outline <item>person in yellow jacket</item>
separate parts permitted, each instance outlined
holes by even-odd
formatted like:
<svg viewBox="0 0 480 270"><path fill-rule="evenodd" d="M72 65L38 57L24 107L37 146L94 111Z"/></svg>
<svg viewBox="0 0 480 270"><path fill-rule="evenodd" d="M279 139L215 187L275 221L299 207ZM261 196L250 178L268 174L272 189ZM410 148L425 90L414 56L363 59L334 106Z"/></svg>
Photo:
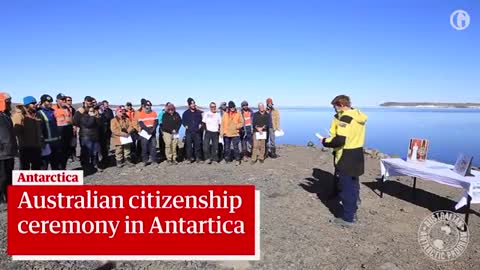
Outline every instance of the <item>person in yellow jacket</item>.
<svg viewBox="0 0 480 270"><path fill-rule="evenodd" d="M239 146L240 142L240 131L243 127L244 123L242 115L237 111L235 103L231 100L228 105L228 111L224 114L222 118L221 131L221 136L224 140L224 144L225 160L227 163L231 162L231 146L233 143L234 154L233 152L237 167L241 162L241 158Z"/></svg>
<svg viewBox="0 0 480 270"><path fill-rule="evenodd" d="M110 128L112 132L112 140L115 147L115 155L117 167L122 168L126 163L128 166L132 166L131 159L131 143L126 144L122 144L120 137L127 139L129 136L131 139L131 135L135 130L134 126L128 116L126 110L124 106L121 106L116 109L116 116L111 120L110 124Z"/></svg>
<svg viewBox="0 0 480 270"><path fill-rule="evenodd" d="M334 161L337 175L341 186L340 197L343 207L343 214L342 218L336 218L333 223L343 226L351 226L355 221L355 217L358 206L357 203L359 196L360 185L358 178L364 174L364 148L366 124L368 118L366 114L352 107L350 98L345 95L341 95L334 98L332 104L341 115L332 130L336 133L326 138L321 138L323 146L335 149L335 157Z"/></svg>

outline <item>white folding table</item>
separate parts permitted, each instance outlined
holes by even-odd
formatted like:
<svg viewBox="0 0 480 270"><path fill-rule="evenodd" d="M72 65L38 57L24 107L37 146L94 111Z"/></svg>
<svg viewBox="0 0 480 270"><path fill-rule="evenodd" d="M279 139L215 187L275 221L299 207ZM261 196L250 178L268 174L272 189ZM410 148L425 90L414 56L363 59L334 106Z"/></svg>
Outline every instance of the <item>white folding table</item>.
<svg viewBox="0 0 480 270"><path fill-rule="evenodd" d="M458 188L462 188L464 191L463 197L458 202L455 207L456 211L466 205L465 219L466 225L468 223L470 208L470 204L480 203L480 172L474 171L473 170L471 176L461 176L453 171L454 166L439 162L429 160L422 162L408 161L398 158L381 159L381 180L380 197L383 198L383 185L385 181L389 180L388 178L392 176L408 176L413 177L413 191L415 195L417 177L428 181L434 181L446 185Z"/></svg>

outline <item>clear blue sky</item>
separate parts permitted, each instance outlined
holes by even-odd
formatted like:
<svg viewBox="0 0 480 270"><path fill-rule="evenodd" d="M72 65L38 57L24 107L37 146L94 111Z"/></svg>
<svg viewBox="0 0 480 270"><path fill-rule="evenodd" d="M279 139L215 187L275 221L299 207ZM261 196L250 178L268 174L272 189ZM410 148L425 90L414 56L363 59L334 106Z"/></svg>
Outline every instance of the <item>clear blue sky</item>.
<svg viewBox="0 0 480 270"><path fill-rule="evenodd" d="M10 92L16 102L26 95L38 97L46 92L54 96L59 92L71 95L78 103L86 95L94 95L98 100L107 99L114 103L129 101L136 103L144 96L156 104L171 101L183 106L190 95L202 106L210 101L233 100L239 103L245 98L252 104L271 96L277 105L327 105L333 96L341 93L350 94L357 105L375 105L384 101L407 101L480 102L480 0L390 0L336 1L192 0L123 1L117 0L0 0L0 89ZM465 9L470 15L472 24L464 31L454 30L450 24L450 14L457 9Z"/></svg>

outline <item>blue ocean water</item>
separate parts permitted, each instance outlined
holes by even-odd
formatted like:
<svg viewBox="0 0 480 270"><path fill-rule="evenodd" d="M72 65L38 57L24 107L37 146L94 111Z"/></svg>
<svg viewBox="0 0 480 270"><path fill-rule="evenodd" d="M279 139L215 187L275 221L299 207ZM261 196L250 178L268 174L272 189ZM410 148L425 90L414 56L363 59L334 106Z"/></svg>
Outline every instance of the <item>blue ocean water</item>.
<svg viewBox="0 0 480 270"><path fill-rule="evenodd" d="M479 133L480 125L480 109L403 108L369 107L371 108L359 108L368 115L366 142L366 147L375 149L388 154L397 154L405 159L410 138L419 138L431 140L427 158L453 164L460 153L474 156L474 165L480 165L480 137ZM306 145L310 141L319 144L318 139L314 136L317 131L326 137L334 113L332 108L280 108L281 118L281 126L285 133L285 136L277 138L277 143L284 144Z"/></svg>

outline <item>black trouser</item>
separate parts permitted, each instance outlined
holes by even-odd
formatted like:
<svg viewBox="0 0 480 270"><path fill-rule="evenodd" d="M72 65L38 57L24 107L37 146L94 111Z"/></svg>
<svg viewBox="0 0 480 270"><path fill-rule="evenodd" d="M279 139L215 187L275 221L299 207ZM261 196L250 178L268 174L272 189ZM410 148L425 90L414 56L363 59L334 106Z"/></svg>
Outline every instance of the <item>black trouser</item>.
<svg viewBox="0 0 480 270"><path fill-rule="evenodd" d="M242 150L241 150L244 156L246 156L250 153L252 152L253 142L253 137L252 126L247 126L243 129L241 129L241 140Z"/></svg>
<svg viewBox="0 0 480 270"><path fill-rule="evenodd" d="M7 202L7 190L8 186L12 184L12 172L14 168L14 158L10 158L12 159L0 160L0 203Z"/></svg>
<svg viewBox="0 0 480 270"><path fill-rule="evenodd" d="M142 137L140 138L141 142L142 154L142 160L145 164L146 163L150 160L152 162L156 163L158 162L157 157L156 140L156 136L157 135L153 134L152 135L148 141L147 139Z"/></svg>
<svg viewBox="0 0 480 270"><path fill-rule="evenodd" d="M192 132L194 133L188 132L186 134L186 140L185 144L186 150L186 156L188 160L195 160L193 159L201 160L201 135L198 131L196 132ZM195 157L193 157L193 150L195 153Z"/></svg>
<svg viewBox="0 0 480 270"><path fill-rule="evenodd" d="M62 170L66 169L62 167L62 163L64 154L61 148L61 144L60 141L55 141L57 142L52 142L48 143L50 146L51 151L50 155L44 156L42 158L42 164L41 169L44 170L48 170L49 164L52 170Z"/></svg>
<svg viewBox="0 0 480 270"><path fill-rule="evenodd" d="M71 147L73 135L73 126L69 125L67 126L61 126L59 127L61 135L61 145L60 147L63 154L60 163L61 168L64 169L66 168L67 162L71 155Z"/></svg>
<svg viewBox="0 0 480 270"><path fill-rule="evenodd" d="M224 137L225 156L225 160L227 161L231 161L231 154L232 156L231 146L233 143L233 153L235 160L239 161L241 159L239 147L240 141L240 137L238 136L234 137Z"/></svg>
<svg viewBox="0 0 480 270"><path fill-rule="evenodd" d="M26 147L21 149L20 150L20 166L21 170L40 170L42 165L41 148Z"/></svg>
<svg viewBox="0 0 480 270"><path fill-rule="evenodd" d="M98 140L95 138L88 138L84 137L86 138L82 138L81 143L82 141L81 147L83 155L82 158L83 159L82 163L82 167L85 169L89 169L100 166L99 162L98 153L100 148Z"/></svg>
<svg viewBox="0 0 480 270"><path fill-rule="evenodd" d="M101 164L102 162L105 166L109 161L109 157L110 145L111 135L112 135L111 131L108 130L108 131L100 133L100 139L101 157L102 155Z"/></svg>
<svg viewBox="0 0 480 270"><path fill-rule="evenodd" d="M163 136L162 125L160 125L159 128L159 135L158 146L160 151L159 155L161 160L163 160L167 159L165 149L166 146L165 143Z"/></svg>
<svg viewBox="0 0 480 270"><path fill-rule="evenodd" d="M219 136L219 132L216 132L206 131L204 140L203 145L204 158L207 160L209 159L213 161L218 161L218 154Z"/></svg>

